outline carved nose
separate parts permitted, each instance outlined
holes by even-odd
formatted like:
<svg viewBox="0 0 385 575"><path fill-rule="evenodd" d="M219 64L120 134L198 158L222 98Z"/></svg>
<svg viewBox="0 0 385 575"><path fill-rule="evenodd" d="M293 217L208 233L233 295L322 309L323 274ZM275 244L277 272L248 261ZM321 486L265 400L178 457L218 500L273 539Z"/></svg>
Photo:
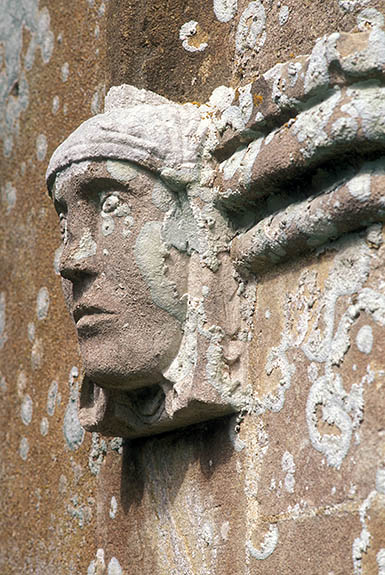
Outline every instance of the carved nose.
<svg viewBox="0 0 385 575"><path fill-rule="evenodd" d="M59 264L59 274L65 279L69 280L73 283L78 281L87 276L91 276L96 275L97 271L96 252L96 245L87 249L78 244L78 246L64 246L63 249Z"/></svg>

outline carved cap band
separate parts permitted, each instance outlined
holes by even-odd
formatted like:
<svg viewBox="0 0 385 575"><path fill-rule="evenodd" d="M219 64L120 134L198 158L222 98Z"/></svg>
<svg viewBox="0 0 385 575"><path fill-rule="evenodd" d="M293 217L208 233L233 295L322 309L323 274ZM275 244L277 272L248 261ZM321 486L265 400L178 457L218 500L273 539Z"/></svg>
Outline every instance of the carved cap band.
<svg viewBox="0 0 385 575"><path fill-rule="evenodd" d="M157 101L154 94L145 90L138 90L130 86L123 86L129 93L128 101L120 96L114 100L109 94L106 100L107 112L95 116L85 121L58 147L52 156L46 174L48 188L51 188L56 174L74 162L86 160L111 159L131 161L169 179L179 181L189 181L196 169L200 146L203 135L200 129L200 115L197 107L190 104L181 105L159 97ZM151 103L142 102L147 98Z"/></svg>

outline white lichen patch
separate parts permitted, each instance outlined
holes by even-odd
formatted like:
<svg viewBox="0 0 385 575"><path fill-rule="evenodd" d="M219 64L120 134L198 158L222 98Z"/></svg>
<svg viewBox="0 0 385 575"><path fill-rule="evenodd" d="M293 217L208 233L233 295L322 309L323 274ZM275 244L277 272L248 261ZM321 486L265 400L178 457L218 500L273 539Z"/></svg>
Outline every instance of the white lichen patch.
<svg viewBox="0 0 385 575"><path fill-rule="evenodd" d="M383 467L382 467L377 470L376 475L376 488L377 492L382 494L385 495L385 468Z"/></svg>
<svg viewBox="0 0 385 575"><path fill-rule="evenodd" d="M213 7L215 15L218 20L223 23L228 22L233 19L237 11L237 4L238 4L237 0L213 0Z"/></svg>
<svg viewBox="0 0 385 575"><path fill-rule="evenodd" d="M33 343L35 339L36 331L34 322L29 322L27 327L27 331L28 339L30 342L31 343Z"/></svg>
<svg viewBox="0 0 385 575"><path fill-rule="evenodd" d="M5 331L6 325L6 310L5 293L1 291L0 296L0 349L2 349L4 345L7 340L7 335Z"/></svg>
<svg viewBox="0 0 385 575"><path fill-rule="evenodd" d="M53 263L53 268L56 275L60 275L60 263L63 251L63 244L61 244L55 251Z"/></svg>
<svg viewBox="0 0 385 575"><path fill-rule="evenodd" d="M110 440L109 445L110 450L111 450L119 454L120 455L122 455L123 451L123 439L120 437L115 437Z"/></svg>
<svg viewBox="0 0 385 575"><path fill-rule="evenodd" d="M257 1L250 2L242 14L239 21L236 34L236 51L240 54L242 54L248 50L255 50L257 53L262 48L266 40L266 33L265 29L266 25L266 17L265 10L261 1L257 0Z"/></svg>
<svg viewBox="0 0 385 575"><path fill-rule="evenodd" d="M0 134L4 147L4 155L7 157L11 155L13 147L13 139L20 131L19 121L21 113L27 110L29 103L29 86L26 72L32 69L38 48L44 64L49 63L54 47L54 36L50 28L50 17L48 8L44 7L39 11L39 0L24 1L14 0L8 0L1 3L0 34L3 50L3 66L0 72ZM23 40L29 42L23 47Z"/></svg>
<svg viewBox="0 0 385 575"><path fill-rule="evenodd" d="M126 183L136 178L141 172L141 170L133 165L129 162L113 160L107 160L106 165L107 170L112 177L121 182Z"/></svg>
<svg viewBox="0 0 385 575"><path fill-rule="evenodd" d="M36 155L37 159L41 162L45 159L47 151L48 144L47 141L45 134L39 134L36 139Z"/></svg>
<svg viewBox="0 0 385 575"><path fill-rule="evenodd" d="M228 435L231 442L235 451L239 453L245 449L246 443L239 437L240 419L239 415L234 415L231 419L229 423L228 431Z"/></svg>
<svg viewBox="0 0 385 575"><path fill-rule="evenodd" d="M20 371L20 372L17 378L16 389L17 387L17 393L19 398L22 399L26 389L27 385L27 379L24 371Z"/></svg>
<svg viewBox="0 0 385 575"><path fill-rule="evenodd" d="M367 240L368 245L377 249L383 244L382 225L381 223L377 223L379 224L374 224L367 228L366 240Z"/></svg>
<svg viewBox="0 0 385 575"><path fill-rule="evenodd" d="M221 532L221 536L224 541L227 541L229 536L230 530L230 523L227 521L226 521L222 523L220 531Z"/></svg>
<svg viewBox="0 0 385 575"><path fill-rule="evenodd" d="M105 556L103 548L99 548L96 553L96 559L91 561L90 565L88 567L87 571L87 575L105 575Z"/></svg>
<svg viewBox="0 0 385 575"><path fill-rule="evenodd" d="M199 43L197 46L189 41L197 34L198 28L198 21L191 20L182 25L179 32L179 37L182 42L182 45L185 50L191 52L202 52L207 48L208 44L205 42Z"/></svg>
<svg viewBox="0 0 385 575"><path fill-rule="evenodd" d="M360 12L357 16L357 24L358 28L362 31L366 31L370 28L377 27L383 27L385 20L384 15L374 8L366 8Z"/></svg>
<svg viewBox="0 0 385 575"><path fill-rule="evenodd" d="M290 493L294 493L295 479L295 472L296 468L294 460L292 454L287 451L282 455L281 465L282 469L286 474L284 481L284 485L286 490Z"/></svg>
<svg viewBox="0 0 385 575"><path fill-rule="evenodd" d="M356 339L356 344L359 351L368 355L371 353L373 345L373 334L372 329L370 325L365 325L360 328L357 334Z"/></svg>
<svg viewBox="0 0 385 575"><path fill-rule="evenodd" d="M49 293L47 287L42 287L38 293L36 304L36 314L39 321L43 320L47 318L50 302Z"/></svg>
<svg viewBox="0 0 385 575"><path fill-rule="evenodd" d="M329 143L330 137L326 131L326 127L341 97L338 91L319 105L299 115L296 121L293 125L293 131L302 147L302 153L304 157L311 158L316 152L316 150L321 149ZM308 88L310 91L310 83L314 78L309 74L310 68L309 64L307 76L309 84Z"/></svg>
<svg viewBox="0 0 385 575"><path fill-rule="evenodd" d="M66 476L63 474L61 474L59 479L58 490L61 495L64 495L67 491L68 484L68 480Z"/></svg>
<svg viewBox="0 0 385 575"><path fill-rule="evenodd" d="M95 255L97 251L97 245L92 236L90 231L86 230L83 234L79 241L78 246L74 253L73 257L77 261L91 257Z"/></svg>
<svg viewBox="0 0 385 575"><path fill-rule="evenodd" d="M102 234L106 237L113 233L115 227L115 223L113 217L107 214L102 214L101 230ZM95 245L95 254L96 252L96 243ZM85 256L88 257L90 256Z"/></svg>
<svg viewBox="0 0 385 575"><path fill-rule="evenodd" d="M350 12L354 11L357 7L364 6L370 3L371 0L338 0L339 7L344 11L346 12Z"/></svg>
<svg viewBox="0 0 385 575"><path fill-rule="evenodd" d="M152 195L152 202L157 208L163 212L166 212L172 208L173 208L173 199L167 187L164 183L159 180L155 180Z"/></svg>
<svg viewBox="0 0 385 575"><path fill-rule="evenodd" d="M101 105L99 92L97 89L92 96L91 105L91 113L95 115L101 112Z"/></svg>
<svg viewBox="0 0 385 575"><path fill-rule="evenodd" d="M49 423L47 418L45 417L44 416L41 420L40 425L40 432L42 436L47 436L49 428Z"/></svg>
<svg viewBox="0 0 385 575"><path fill-rule="evenodd" d="M353 424L344 401L345 393L342 387L340 376L335 376L333 380L329 380L324 377L320 378L314 382L309 393L307 402L306 415L310 439L314 448L326 456L328 465L339 469L349 449L351 441L353 428ZM325 433L321 434L318 428L318 419L317 408L319 405L322 410L322 420L331 426L338 427L339 434Z"/></svg>
<svg viewBox="0 0 385 575"><path fill-rule="evenodd" d="M32 419L33 411L33 404L32 399L30 395L26 394L23 399L21 407L21 417L23 424L27 426L31 423Z"/></svg>
<svg viewBox="0 0 385 575"><path fill-rule="evenodd" d="M70 63L66 62L62 65L61 70L61 78L63 82L66 82L68 80L69 74L69 64Z"/></svg>
<svg viewBox="0 0 385 575"><path fill-rule="evenodd" d="M52 112L55 116L59 110L60 104L60 100L59 96L55 95L52 102Z"/></svg>
<svg viewBox="0 0 385 575"><path fill-rule="evenodd" d="M376 556L376 559L378 567L378 574L376 575L385 575L385 548L381 548L378 552Z"/></svg>
<svg viewBox="0 0 385 575"><path fill-rule="evenodd" d="M56 404L58 391L58 385L57 381L52 381L49 388L47 396L47 402L46 406L47 414L52 417L55 411Z"/></svg>
<svg viewBox="0 0 385 575"><path fill-rule="evenodd" d="M289 7L286 5L282 6L281 6L278 17L280 26L282 26L286 24L289 18Z"/></svg>
<svg viewBox="0 0 385 575"><path fill-rule="evenodd" d="M196 298L190 296L187 308L187 315L185 321L183 338L178 353L164 374L167 379L173 383L173 387L177 396L182 393L183 389L192 384L194 372L197 362L197 343L198 339L197 328L199 320L199 316L201 311L200 306L200 301Z"/></svg>
<svg viewBox="0 0 385 575"><path fill-rule="evenodd" d="M115 496L112 496L110 504L109 515L111 519L115 519L117 512L118 504Z"/></svg>
<svg viewBox="0 0 385 575"><path fill-rule="evenodd" d="M354 575L363 575L362 566L363 555L366 554L371 542L372 537L368 529L367 522L368 514L372 504L376 496L376 491L371 491L359 508L359 515L362 528L360 535L354 539L352 546L352 555L354 571Z"/></svg>
<svg viewBox="0 0 385 575"><path fill-rule="evenodd" d="M23 437L20 442L19 449L19 454L21 458L25 461L27 460L29 451L29 443L27 438L25 437Z"/></svg>
<svg viewBox="0 0 385 575"><path fill-rule="evenodd" d="M82 528L87 524L89 524L92 518L92 507L91 507L94 503L94 499L91 497L89 497L87 503L82 503L79 497L76 493L70 500L66 507L66 509L72 520L74 520L79 527Z"/></svg>
<svg viewBox="0 0 385 575"><path fill-rule="evenodd" d="M11 212L16 204L16 189L11 182L6 182L5 186L1 186L1 202L5 205L7 216Z"/></svg>
<svg viewBox="0 0 385 575"><path fill-rule="evenodd" d="M213 532L213 528L211 524L207 521L205 521L202 527L201 536L204 542L209 546L213 544L214 537Z"/></svg>
<svg viewBox="0 0 385 575"><path fill-rule="evenodd" d="M371 178L370 173L363 173L359 174L348 182L348 186L349 192L353 197L358 199L363 202L365 202L370 198L371 192Z"/></svg>
<svg viewBox="0 0 385 575"><path fill-rule="evenodd" d="M92 434L92 438L91 449L89 454L88 465L90 470L93 475L98 475L106 455L107 451L107 445L105 439L101 438L99 434L94 432Z"/></svg>
<svg viewBox="0 0 385 575"><path fill-rule="evenodd" d="M84 429L81 427L78 416L78 407L79 383L77 379L79 375L78 369L74 366L71 370L69 378L69 385L70 395L64 417L63 432L68 447L72 450L77 450L82 444L84 437Z"/></svg>
<svg viewBox="0 0 385 575"><path fill-rule="evenodd" d="M264 560L268 558L274 551L278 543L279 537L278 526L275 524L271 524L268 531L266 533L263 541L259 549L256 549L251 542L252 541L247 541L246 546L248 551L253 558L259 560Z"/></svg>
<svg viewBox="0 0 385 575"><path fill-rule="evenodd" d="M241 147L233 153L229 159L223 162L220 166L221 171L223 172L223 176L226 181L232 178L237 170L239 169L243 162L245 155L248 150L249 149L245 147ZM226 114L226 123L234 125L234 119L229 118L229 114Z"/></svg>
<svg viewBox="0 0 385 575"><path fill-rule="evenodd" d="M118 560L116 557L112 557L108 565L107 575L122 575L122 569Z"/></svg>
<svg viewBox="0 0 385 575"><path fill-rule="evenodd" d="M36 370L40 368L41 366L44 354L44 350L43 341L41 338L35 338L34 342L32 346L31 355L31 364L33 369Z"/></svg>

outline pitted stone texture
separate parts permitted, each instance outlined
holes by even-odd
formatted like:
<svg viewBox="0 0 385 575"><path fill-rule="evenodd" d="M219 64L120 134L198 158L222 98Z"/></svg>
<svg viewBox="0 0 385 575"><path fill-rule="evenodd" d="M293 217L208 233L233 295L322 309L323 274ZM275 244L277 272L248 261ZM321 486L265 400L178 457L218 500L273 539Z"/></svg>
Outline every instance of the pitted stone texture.
<svg viewBox="0 0 385 575"><path fill-rule="evenodd" d="M325 12L325 0L276 2L264 1L266 16L266 40L259 52L234 58L236 28L249 2L240 0L233 19L222 23L214 11L214 2L180 4L174 20L173 4L89 1L81 3L55 2L55 10L46 2L55 43L50 63L44 64L37 49L33 69L27 72L30 90L29 109L20 115L20 127L11 156L0 165L6 192L1 194L1 290L5 303L0 372L2 464L1 471L1 572L9 574L99 575L104 570L121 568L124 575L227 574L325 573L370 575L384 571L383 497L380 471L384 468L383 333L380 297L368 297L383 290L383 239L378 227L361 237L371 251L371 270L364 286L348 295L340 295L335 307L335 322L345 317L335 347L335 370L342 378L347 397L339 397L345 407L353 385L365 378L363 421L355 420L356 429L340 469L329 465L322 453L310 445L302 386L308 391L308 361L301 353L286 351L281 332L292 327L291 342L308 329L324 332L326 315L318 314L320 301L331 306L329 266L342 245L269 271L258 288L254 340L251 344L250 380L260 396L281 388L286 402L281 412L267 411L260 416L243 414L224 422L139 440L124 448L123 472L121 464L121 441L87 437L76 452L66 447L62 421L70 397L69 376L72 366L80 366L75 333L63 305L60 284L53 274L55 251L59 241L56 219L44 194L44 169L36 156L36 138L43 132L47 138L47 156L88 114L101 111L106 76L157 91L176 101L205 101L218 84L249 84L273 66L312 52L315 40L324 34L371 26L367 15L357 20L358 13L373 8L383 13L383 0L330 0ZM197 20L209 46L204 52L185 52L179 39L179 28L187 21ZM49 289L50 303L48 318L36 322L36 297L42 285ZM338 437L339 429L324 420L321 406L316 412L318 434ZM111 8L109 48L112 66L104 62L104 15ZM33 400L33 418L27 427L19 416L25 393ZM353 257L339 272L339 279L366 271ZM360 330L370 324L373 338L370 355L363 352ZM58 381L55 412L51 416L46 410L51 381ZM286 294L294 297L292 319L286 324ZM36 339L35 351L41 351L39 369L32 369L31 352ZM26 461L19 456L21 438L29 449ZM272 478L282 482L280 498L274 495ZM22 62L31 38L24 28ZM289 17L284 25L279 17L283 6L289 6ZM235 224L243 229L254 224L246 216ZM116 517L110 517L112 496L117 500ZM271 349L278 348L269 359L270 376L263 375ZM304 492L309 503L307 516L301 501ZM289 391L281 370L292 378ZM67 61L68 77L62 82L62 69ZM253 301L252 290L244 283L248 298ZM287 464L287 453L291 454L295 467ZM217 28L204 24L212 18ZM16 98L16 84L10 98ZM311 314L307 324L305 309Z"/></svg>
<svg viewBox="0 0 385 575"><path fill-rule="evenodd" d="M97 481L88 471L88 452L91 444L87 436L77 451L69 450L63 431L64 416L70 397L69 376L72 366L79 365L76 337L64 308L60 282L53 273L54 255L60 241L56 218L45 192L44 173L47 159L65 135L89 115L93 94L104 85L104 39L105 21L86 2L71 4L60 0L54 4L25 0L1 3L0 41L3 64L0 73L0 118L6 118L7 129L1 128L2 137L11 134L13 142L11 153L0 144L1 197L0 202L0 348L0 429L1 451L0 480L1 514L0 572L9 575L40 573L63 575L87 572L88 565L95 554ZM62 83L61 68L66 61L70 66L67 81ZM52 381L58 382L56 397L52 393ZM97 24L101 33L97 40L93 33ZM4 327L2 309L3 300L5 305ZM58 104L52 111L52 101Z"/></svg>

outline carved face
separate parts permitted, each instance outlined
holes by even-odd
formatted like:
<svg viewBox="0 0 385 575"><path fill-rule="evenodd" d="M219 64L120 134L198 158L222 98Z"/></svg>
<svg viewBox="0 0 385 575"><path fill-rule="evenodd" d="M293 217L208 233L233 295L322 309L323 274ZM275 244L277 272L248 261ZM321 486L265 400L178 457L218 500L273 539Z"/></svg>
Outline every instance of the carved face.
<svg viewBox="0 0 385 575"><path fill-rule="evenodd" d="M171 201L171 195L163 184L151 174L127 162L104 161L75 163L57 175L53 191L54 202L59 215L63 241L60 270L63 280L63 289L67 305L76 325L84 368L87 376L99 386L132 389L162 382L162 373L176 354L181 340L185 306L182 296L185 292L186 262L183 256L174 249L168 249L160 236L164 212Z"/></svg>

